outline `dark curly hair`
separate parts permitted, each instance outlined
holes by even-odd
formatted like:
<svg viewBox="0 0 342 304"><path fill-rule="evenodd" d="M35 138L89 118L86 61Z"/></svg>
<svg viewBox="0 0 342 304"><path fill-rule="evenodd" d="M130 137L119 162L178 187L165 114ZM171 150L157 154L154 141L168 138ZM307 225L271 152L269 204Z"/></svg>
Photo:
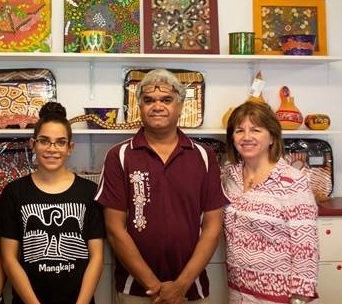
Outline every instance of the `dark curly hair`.
<svg viewBox="0 0 342 304"><path fill-rule="evenodd" d="M67 118L66 108L59 103L57 102L46 102L48 103L44 104L40 110L39 115L39 119L37 123L35 124L33 137L36 138L44 124L50 122L54 122L62 124L66 128L68 137L68 141L71 141L72 137L72 133L71 126Z"/></svg>

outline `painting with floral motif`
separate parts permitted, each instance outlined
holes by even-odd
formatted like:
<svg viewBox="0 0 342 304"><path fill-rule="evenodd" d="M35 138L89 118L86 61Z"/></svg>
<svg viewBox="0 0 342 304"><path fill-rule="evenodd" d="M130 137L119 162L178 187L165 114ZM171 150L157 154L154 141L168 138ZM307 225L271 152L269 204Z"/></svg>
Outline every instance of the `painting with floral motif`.
<svg viewBox="0 0 342 304"><path fill-rule="evenodd" d="M51 52L51 0L7 0L5 1L0 1L0 52Z"/></svg>
<svg viewBox="0 0 342 304"><path fill-rule="evenodd" d="M172 53L205 54L219 54L218 18L217 9L217 0L146 0L144 3L144 49L145 53Z"/></svg>
<svg viewBox="0 0 342 304"><path fill-rule="evenodd" d="M257 37L262 39L262 54L282 54L281 45L281 36L286 35L316 35L316 43L314 55L327 55L326 28L325 0L254 0L253 6L254 16L254 30Z"/></svg>
<svg viewBox="0 0 342 304"><path fill-rule="evenodd" d="M97 30L104 30L108 34L113 36L115 42L112 48L106 51L110 53L140 53L140 0L64 0L64 52L80 52L80 35L81 31L90 29Z"/></svg>

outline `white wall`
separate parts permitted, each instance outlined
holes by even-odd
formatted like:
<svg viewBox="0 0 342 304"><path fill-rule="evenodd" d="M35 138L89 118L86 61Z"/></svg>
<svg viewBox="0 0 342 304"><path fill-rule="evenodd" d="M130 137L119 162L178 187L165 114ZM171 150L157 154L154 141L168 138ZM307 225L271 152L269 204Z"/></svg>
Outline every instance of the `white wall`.
<svg viewBox="0 0 342 304"><path fill-rule="evenodd" d="M206 82L205 116L203 127L217 128L221 126L221 116L230 106L234 106L242 102L246 99L249 86L256 70L261 70L266 84L264 95L268 102L276 109L279 105L278 92L281 86L286 85L290 87L298 107L302 112L304 116L310 113L327 113L332 119L331 130L342 131L342 123L340 107L342 93L342 62L323 64L308 64L260 63L255 66L245 63L189 63L179 62L150 64L143 62L131 64L130 62L95 62L93 66L86 62L61 62L43 61L25 62L12 60L1 63L1 68L36 67L52 69L57 81L57 97L59 102L66 106L70 118L83 113L83 107L98 104L105 106L121 106L123 98L123 76L126 67L157 67L184 68L202 71L205 76ZM228 54L228 33L236 31L253 31L253 26L252 0L242 0L236 1L218 0L220 47L221 54ZM100 170L105 152L112 143L122 140L126 136L108 135L75 135L76 149L69 163L71 168L79 170ZM342 24L342 0L326 0L327 11L328 53L332 56L342 56L342 36L340 32ZM223 242L208 267L212 283L214 304L226 303ZM342 147L341 134L328 134L321 137L330 141L334 150L335 189L334 196L342 196L342 161L339 155ZM61 0L53 0L53 52L62 52L63 46L63 8ZM106 268L97 295L99 299L99 304L110 304L111 282L110 270L111 264L110 254L107 249ZM90 71L93 67L95 86L90 86ZM92 162L90 161L91 155L96 155ZM95 100L90 100L92 92ZM91 140L93 145L88 145Z"/></svg>

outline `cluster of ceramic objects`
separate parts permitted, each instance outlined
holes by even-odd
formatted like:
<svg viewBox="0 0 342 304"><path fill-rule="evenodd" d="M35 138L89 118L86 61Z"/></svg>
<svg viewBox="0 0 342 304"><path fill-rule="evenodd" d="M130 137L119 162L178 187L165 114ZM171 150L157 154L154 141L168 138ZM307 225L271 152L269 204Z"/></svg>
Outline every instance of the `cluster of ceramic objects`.
<svg viewBox="0 0 342 304"><path fill-rule="evenodd" d="M320 113L312 114L308 114L304 119L301 112L295 104L294 97L290 95L290 90L287 86L283 86L280 90L280 104L279 108L275 112L277 117L283 130L295 130L300 128L304 124L308 129L315 130L325 130L329 128L331 122L329 116L325 114ZM234 109L234 107L230 107L224 114L222 118L222 123L224 127L226 127L230 116ZM251 100L257 102L265 102L264 99L259 97L258 99Z"/></svg>

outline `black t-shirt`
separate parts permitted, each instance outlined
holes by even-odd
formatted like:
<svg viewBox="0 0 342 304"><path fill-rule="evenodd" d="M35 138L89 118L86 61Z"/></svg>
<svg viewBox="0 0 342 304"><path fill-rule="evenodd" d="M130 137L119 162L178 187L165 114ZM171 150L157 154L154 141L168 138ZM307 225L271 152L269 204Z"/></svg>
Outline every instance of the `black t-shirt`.
<svg viewBox="0 0 342 304"><path fill-rule="evenodd" d="M0 199L0 236L8 238L18 240L20 244L20 262L29 277L32 286L40 302L46 304L75 304L79 293L84 272L89 261L87 241L91 239L104 238L105 234L102 209L94 200L97 185L91 181L87 180L76 175L74 183L65 192L57 194L48 194L38 189L32 181L31 174L9 183L4 189ZM23 303L14 291L12 304Z"/></svg>

